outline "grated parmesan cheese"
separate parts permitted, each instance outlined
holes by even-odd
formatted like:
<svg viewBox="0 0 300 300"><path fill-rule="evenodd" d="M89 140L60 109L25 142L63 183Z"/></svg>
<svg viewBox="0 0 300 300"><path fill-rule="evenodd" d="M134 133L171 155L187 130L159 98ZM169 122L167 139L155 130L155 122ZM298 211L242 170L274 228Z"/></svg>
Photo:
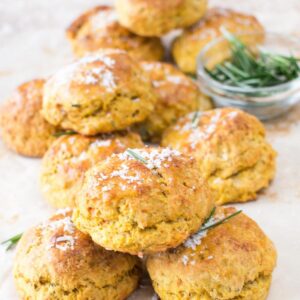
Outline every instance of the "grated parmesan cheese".
<svg viewBox="0 0 300 300"><path fill-rule="evenodd" d="M149 152L142 149L131 149L140 156L147 162L145 166L150 169L158 169L169 164L166 162L171 162L173 158L173 157L177 157L181 155L179 151L168 148L165 148L161 149L153 149ZM121 160L136 160L132 156L125 151L125 152L122 153L118 155Z"/></svg>
<svg viewBox="0 0 300 300"><path fill-rule="evenodd" d="M187 255L183 255L182 257L182 261L185 266L188 264L189 259Z"/></svg>

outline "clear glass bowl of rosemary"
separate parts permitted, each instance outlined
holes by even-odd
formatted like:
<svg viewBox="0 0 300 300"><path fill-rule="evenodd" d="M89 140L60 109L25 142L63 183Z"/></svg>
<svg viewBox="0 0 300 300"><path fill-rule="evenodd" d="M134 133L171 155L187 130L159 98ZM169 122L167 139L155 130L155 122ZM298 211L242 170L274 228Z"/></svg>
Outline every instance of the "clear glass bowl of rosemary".
<svg viewBox="0 0 300 300"><path fill-rule="evenodd" d="M197 60L197 77L203 91L210 96L211 96L216 106L221 107L231 106L242 109L256 116L260 119L265 120L278 116L287 111L296 103L300 100L300 67L299 63L300 53L300 41L295 38L286 35L274 33L256 34L244 33L234 36L225 31L224 36L213 41L204 48L200 53Z"/></svg>

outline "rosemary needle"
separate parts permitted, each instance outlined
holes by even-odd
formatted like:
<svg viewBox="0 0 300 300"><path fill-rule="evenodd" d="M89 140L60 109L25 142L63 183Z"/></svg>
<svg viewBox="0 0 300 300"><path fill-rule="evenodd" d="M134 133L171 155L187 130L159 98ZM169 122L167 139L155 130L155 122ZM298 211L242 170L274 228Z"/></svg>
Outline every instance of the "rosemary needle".
<svg viewBox="0 0 300 300"><path fill-rule="evenodd" d="M195 112L192 118L192 126L193 128L197 128L197 126L198 126L201 115L201 112L197 111L198 112Z"/></svg>
<svg viewBox="0 0 300 300"><path fill-rule="evenodd" d="M208 226L204 226L198 231L201 232L205 231L212 228L213 228L222 224L228 220L234 217L242 212L242 210L239 210L232 214L212 224ZM204 225L211 219L214 213L214 210L213 213L210 214L209 218L205 221Z"/></svg>
<svg viewBox="0 0 300 300"><path fill-rule="evenodd" d="M66 135L72 135L77 133L74 131L60 131L62 132L57 132L53 134L54 137L58 137Z"/></svg>
<svg viewBox="0 0 300 300"><path fill-rule="evenodd" d="M297 78L300 74L299 60L293 56L282 55L270 53L262 50L258 53L254 53L241 41L236 37L224 29L222 31L224 36L229 42L231 50L231 59L223 62L216 65L213 70L206 70L207 73L214 79L222 83L229 85L241 87L269 87L285 83Z"/></svg>
<svg viewBox="0 0 300 300"><path fill-rule="evenodd" d="M126 151L130 156L139 161L143 163L143 164L147 164L147 161L141 156L135 152L131 149L127 149Z"/></svg>
<svg viewBox="0 0 300 300"><path fill-rule="evenodd" d="M203 223L202 227L212 218L216 210L216 207L214 207L211 211L209 215L205 220Z"/></svg>
<svg viewBox="0 0 300 300"><path fill-rule="evenodd" d="M79 104L71 104L71 106L76 108L80 108L82 106Z"/></svg>
<svg viewBox="0 0 300 300"><path fill-rule="evenodd" d="M22 236L22 233L21 233L19 234L18 234L2 242L1 241L1 245L3 245L7 244L6 251L7 251L13 248L18 242Z"/></svg>

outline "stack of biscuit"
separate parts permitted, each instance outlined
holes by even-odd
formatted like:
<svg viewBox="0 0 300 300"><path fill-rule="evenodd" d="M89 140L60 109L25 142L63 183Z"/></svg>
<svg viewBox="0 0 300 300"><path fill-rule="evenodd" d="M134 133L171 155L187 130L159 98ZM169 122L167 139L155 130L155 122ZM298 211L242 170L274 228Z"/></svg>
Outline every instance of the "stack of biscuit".
<svg viewBox="0 0 300 300"><path fill-rule="evenodd" d="M253 220L231 207L220 207L224 203L252 201L261 189L267 187L274 176L276 153L266 139L263 124L253 116L234 108L213 109L210 99L202 93L195 81L185 73L195 73L196 55L210 41L221 34L220 28L224 26L233 32L263 29L255 18L224 9L207 10L207 0L116 0L116 9L106 6L95 7L77 18L66 31L77 59L45 80L35 80L22 85L0 110L0 122L3 141L14 151L26 156L43 157L40 178L41 191L49 204L60 209L49 219L25 232L18 245L14 268L16 286L21 299L95 299L125 299L137 288L144 268L148 273L159 299L240 300L266 299L276 261L276 251L271 241ZM182 33L173 43L173 56L180 70L170 63L162 62L164 49L159 38L174 29L183 29Z"/></svg>

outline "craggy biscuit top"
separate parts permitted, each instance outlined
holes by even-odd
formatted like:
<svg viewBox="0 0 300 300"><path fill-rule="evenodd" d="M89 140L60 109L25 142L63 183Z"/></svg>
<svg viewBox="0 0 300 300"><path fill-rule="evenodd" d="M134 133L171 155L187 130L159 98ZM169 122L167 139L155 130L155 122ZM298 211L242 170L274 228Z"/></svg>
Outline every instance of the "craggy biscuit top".
<svg viewBox="0 0 300 300"><path fill-rule="evenodd" d="M248 29L254 32L256 28L259 31L264 31L261 24L258 21L255 16L254 16L236 11L227 8L215 7L208 10L204 18L186 30L187 33L201 33L201 30L203 30L203 35L198 35L198 39L204 39L208 37L215 38L219 36L221 27L226 27L229 31L232 27L236 31L244 31L244 28L250 28ZM194 38L197 39L196 35ZM235 26L232 24L236 24Z"/></svg>
<svg viewBox="0 0 300 300"><path fill-rule="evenodd" d="M243 299L266 299L253 294L243 298L249 291L256 293L255 285L262 283L262 288L266 289L264 296L268 292L269 280L276 263L276 251L274 245L254 221L242 213L213 228L197 233L189 238L179 248L168 250L167 252L150 255L147 260L147 267L155 289L162 299L189 299L190 294L201 296L205 299ZM219 207L207 226L221 220L235 212L235 208L225 208ZM267 284L264 286L265 280Z"/></svg>
<svg viewBox="0 0 300 300"><path fill-rule="evenodd" d="M98 34L100 35L105 33L105 31L118 26L118 20L117 15L115 11L112 7L108 6L96 6L83 14L74 21L67 29L67 35L71 40L75 39L80 35L84 36L89 32Z"/></svg>
<svg viewBox="0 0 300 300"><path fill-rule="evenodd" d="M206 175L217 171L221 172L230 173L231 168L239 168L240 165L251 164L253 160L258 160L257 154L260 152L261 144L265 138L265 130L261 122L255 117L240 110L233 108L224 108L222 109L216 109L205 112L194 112L180 119L177 124L170 128L166 131L162 143L163 146L169 146L180 151L195 154L202 165ZM257 144L253 144L257 140Z"/></svg>
<svg viewBox="0 0 300 300"><path fill-rule="evenodd" d="M141 121L152 111L156 99L153 93L149 79L137 63L124 51L116 49L106 49L89 56L84 57L76 62L65 67L56 73L46 82L43 103L43 113L46 119L53 124L60 124L64 128L74 130L82 134L88 135L92 135L124 129L133 123Z"/></svg>
<svg viewBox="0 0 300 300"><path fill-rule="evenodd" d="M54 142L44 156L43 161L40 181L42 190L48 201L56 207L64 207L69 206L73 207L75 204L75 199L80 188L85 172L92 166L108 157L114 153L119 153L124 151L129 147L144 147L139 135L129 132L120 132L113 134L108 134L95 137L88 137L76 134L74 135L66 135L59 138Z"/></svg>
<svg viewBox="0 0 300 300"><path fill-rule="evenodd" d="M275 163L276 153L272 147L265 139L265 131L261 122L256 118L240 110L232 108L224 108L222 109L217 109L206 112L194 112L180 119L177 124L169 128L164 134L162 141L162 146L167 146L173 148L190 155L196 158L201 173L208 181L210 188L213 190L216 203L219 204L231 202L241 202L251 200L255 198L257 192L263 188L268 186L275 173Z"/></svg>
<svg viewBox="0 0 300 300"><path fill-rule="evenodd" d="M257 19L253 16L241 13L225 8L211 8L207 13L204 18L197 23L183 31L182 35L176 38L173 44L172 51L174 57L177 64L182 71L189 73L196 73L196 63L197 57L203 48L213 40L222 36L222 29L225 29L234 34L243 33L250 33L261 34L260 36L256 35L252 37L248 36L240 37L246 44L255 44L261 41L264 32L264 28ZM226 49L220 48L218 52L226 52Z"/></svg>
<svg viewBox="0 0 300 300"><path fill-rule="evenodd" d="M83 14L72 23L67 30L67 35L72 44L74 52L77 56L81 56L90 52L94 52L102 48L118 48L128 51L135 59L154 60L158 60L162 59L164 51L161 43L158 38L146 38L138 36L119 24L116 11L111 6L96 6Z"/></svg>
<svg viewBox="0 0 300 300"><path fill-rule="evenodd" d="M158 99L153 112L150 115L142 124L142 126L150 137L155 141L159 140L164 130L168 127L176 122L178 118L190 112L197 110L206 110L211 108L211 103L208 97L203 94L195 82L171 64L155 62L156 63L143 62L142 67L149 75L156 94Z"/></svg>
<svg viewBox="0 0 300 300"><path fill-rule="evenodd" d="M116 7L121 24L137 34L143 36L161 36L173 29L186 27L191 25L198 21L204 14L207 8L207 0L163 0L165 1L155 0L151 1L147 0L116 0Z"/></svg>
<svg viewBox="0 0 300 300"><path fill-rule="evenodd" d="M131 156L126 152L115 155L90 170L86 177L85 185L80 196L80 202L84 204L83 208L85 213L93 215L94 213L101 214L104 219L112 219L117 216L119 206L122 202L125 195L129 195L126 205L130 205L131 209L128 216L133 217L139 228L145 228L150 227L161 221L165 218L170 219L174 218L174 215L180 216L187 212L192 213L191 208L187 204L185 209L180 211L178 207L182 207L190 202L189 198L194 198L199 192L202 187L197 185L191 185L197 181L193 176L196 175L193 169L194 164L194 160L184 160L179 152L175 150L166 149L158 149L150 150L138 149L133 149L133 151L142 157L147 163L143 163ZM163 210L165 203L164 203L152 198L158 192L164 194L165 192L165 197L173 197L167 210ZM190 175L176 174L179 169L184 168L191 169ZM178 193L178 188L185 189L184 195ZM186 175L187 181L181 181ZM201 202L200 196L195 201ZM150 198L147 201L142 198Z"/></svg>
<svg viewBox="0 0 300 300"><path fill-rule="evenodd" d="M101 247L93 243L89 236L76 229L71 219L72 209L64 209L58 211L48 220L24 233L18 245L14 269L14 275L17 286L21 296L25 297L41 297L38 299L76 299L92 299L98 295L98 299L118 299L111 297L107 298L111 288L105 289L110 286L116 288L116 295L124 279L125 283L131 277L128 288L121 287L121 300L125 291L129 289L128 295L137 284L138 276L138 259L129 255L107 251Z"/></svg>
<svg viewBox="0 0 300 300"><path fill-rule="evenodd" d="M19 86L8 100L1 105L0 112L0 118L1 134L3 139L7 146L18 153L26 156L39 157L43 155L55 138L53 135L57 130L57 128L48 123L41 115L43 91L45 80L41 79L35 79L27 82Z"/></svg>
<svg viewBox="0 0 300 300"><path fill-rule="evenodd" d="M190 233L196 230L206 216L212 204L212 199L204 181L200 178L194 160L184 156L175 150L155 148L131 149L136 157L127 151L119 154L113 155L105 161L98 164L87 172L82 189L78 197L78 204L74 214L74 220L77 226L91 235L94 241L108 249L134 253L157 251L164 249L179 243ZM164 232L164 236L159 237Z"/></svg>

